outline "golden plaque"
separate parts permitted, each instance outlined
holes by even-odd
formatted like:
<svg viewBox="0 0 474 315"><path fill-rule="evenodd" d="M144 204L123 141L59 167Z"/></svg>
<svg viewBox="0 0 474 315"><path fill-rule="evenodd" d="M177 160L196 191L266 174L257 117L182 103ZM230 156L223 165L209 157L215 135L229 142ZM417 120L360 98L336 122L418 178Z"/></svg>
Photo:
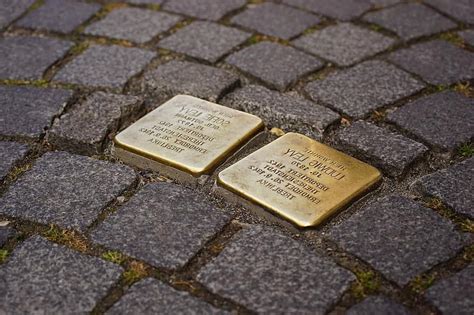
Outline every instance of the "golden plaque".
<svg viewBox="0 0 474 315"><path fill-rule="evenodd" d="M376 168L318 142L301 134L288 133L220 172L218 176L218 184L242 197L276 213L301 227L315 226L320 223L380 180L382 175Z"/></svg>
<svg viewBox="0 0 474 315"><path fill-rule="evenodd" d="M168 101L143 117L116 136L114 142L116 155L130 164L159 171L165 170L176 169L196 177L210 173L219 163L263 128L263 123L261 119L253 115L239 111L187 95L178 95ZM170 175L168 171L165 175Z"/></svg>

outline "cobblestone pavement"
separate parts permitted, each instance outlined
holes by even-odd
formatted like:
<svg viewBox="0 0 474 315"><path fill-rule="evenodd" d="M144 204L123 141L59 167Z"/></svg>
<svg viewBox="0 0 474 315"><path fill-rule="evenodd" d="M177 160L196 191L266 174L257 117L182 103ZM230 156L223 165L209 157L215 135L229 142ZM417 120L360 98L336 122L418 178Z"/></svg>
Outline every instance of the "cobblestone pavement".
<svg viewBox="0 0 474 315"><path fill-rule="evenodd" d="M0 0L0 314L59 314L63 313L124 314L152 313L219 314L474 314L473 216L474 168L474 0L288 0L274 1L252 0ZM117 132L176 94L188 94L258 115L266 122L265 144L277 138L280 130L303 133L375 166L384 173L382 185L317 228L298 230L229 204L212 193L213 176L200 187L186 187L163 176L124 165L110 156L111 140ZM242 151L232 158L234 162L250 152Z"/></svg>

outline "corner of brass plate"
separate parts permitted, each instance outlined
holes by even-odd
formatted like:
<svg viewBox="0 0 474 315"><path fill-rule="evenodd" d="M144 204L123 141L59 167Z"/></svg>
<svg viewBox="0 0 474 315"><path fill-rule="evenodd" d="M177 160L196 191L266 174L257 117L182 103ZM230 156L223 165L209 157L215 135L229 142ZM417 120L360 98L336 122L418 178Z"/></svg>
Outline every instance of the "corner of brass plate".
<svg viewBox="0 0 474 315"><path fill-rule="evenodd" d="M379 170L365 163L303 135L294 133L288 133L251 154L219 173L217 181L219 185L278 214L283 217L301 227L316 226L375 184L382 178Z"/></svg>
<svg viewBox="0 0 474 315"><path fill-rule="evenodd" d="M147 158L179 169L196 177L209 172L213 169L232 152L263 128L263 122L260 118L253 115L187 95L177 95L140 119L117 135L114 140L114 144L123 149Z"/></svg>

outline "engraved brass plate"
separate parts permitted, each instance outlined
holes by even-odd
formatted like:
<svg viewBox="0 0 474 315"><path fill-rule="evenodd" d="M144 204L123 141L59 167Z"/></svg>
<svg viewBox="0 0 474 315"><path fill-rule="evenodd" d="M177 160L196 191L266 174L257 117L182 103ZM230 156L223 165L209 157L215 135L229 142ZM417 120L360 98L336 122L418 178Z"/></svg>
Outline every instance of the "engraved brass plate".
<svg viewBox="0 0 474 315"><path fill-rule="evenodd" d="M369 165L307 137L296 133L288 133L253 153L218 174L218 184L276 213L302 227L314 226L318 224L366 190L381 178L380 172L375 168Z"/></svg>
<svg viewBox="0 0 474 315"><path fill-rule="evenodd" d="M143 117L115 137L115 145L121 148L159 162L179 169L198 177L209 172L230 153L245 142L263 127L263 123L261 119L253 115L242 112L187 95L178 95Z"/></svg>

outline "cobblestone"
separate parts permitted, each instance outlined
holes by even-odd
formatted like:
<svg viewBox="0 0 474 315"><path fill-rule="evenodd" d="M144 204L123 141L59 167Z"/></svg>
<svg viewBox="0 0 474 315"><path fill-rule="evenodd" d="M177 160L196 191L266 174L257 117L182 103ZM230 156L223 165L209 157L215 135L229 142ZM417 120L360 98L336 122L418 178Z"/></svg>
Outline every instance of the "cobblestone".
<svg viewBox="0 0 474 315"><path fill-rule="evenodd" d="M0 181L7 175L9 171L18 161L24 157L29 150L29 146L15 142L10 142L0 141L0 155L2 158L0 161Z"/></svg>
<svg viewBox="0 0 474 315"><path fill-rule="evenodd" d="M214 292L243 305L259 313L285 314L292 313L325 313L333 303L337 301L355 277L348 271L338 266L327 258L312 251L296 241L279 233L260 226L254 226L240 231L218 257L201 270L197 279Z"/></svg>
<svg viewBox="0 0 474 315"><path fill-rule="evenodd" d="M9 25L13 21L23 14L36 0L2 0L2 6L0 6L0 29L1 29Z"/></svg>
<svg viewBox="0 0 474 315"><path fill-rule="evenodd" d="M434 7L459 20L467 23L474 24L474 7L471 0L459 0L455 1L445 0L426 0L425 2Z"/></svg>
<svg viewBox="0 0 474 315"><path fill-rule="evenodd" d="M6 243L8 239L12 238L16 233L16 232L13 228L6 226L0 226L0 247L1 247Z"/></svg>
<svg viewBox="0 0 474 315"><path fill-rule="evenodd" d="M402 71L391 65L381 61L367 61L346 70L337 71L331 74L326 79L310 82L305 89L314 100L326 103L348 115L357 118L361 118L378 108L392 103L398 100L411 95L422 89L424 85L410 76L407 72Z"/></svg>
<svg viewBox="0 0 474 315"><path fill-rule="evenodd" d="M381 296L370 296L363 301L352 307L348 310L347 315L359 315L374 314L397 315L408 315L412 314L408 309L401 305L385 297Z"/></svg>
<svg viewBox="0 0 474 315"><path fill-rule="evenodd" d="M412 200L397 195L393 195L382 199L364 208L331 230L327 236L338 244L345 250L350 252L367 262L389 279L403 287L415 276L452 257L463 247L462 236L456 232L453 224L440 216L430 209L421 206Z"/></svg>
<svg viewBox="0 0 474 315"><path fill-rule="evenodd" d="M52 243L38 236L30 238L18 247L8 259L6 263L0 266L0 278L3 283L0 287L0 304L4 313L9 314L49 314L74 313L81 314L90 312L98 301L105 296L108 290L119 278L122 268L111 263L93 257L80 254L63 246Z"/></svg>
<svg viewBox="0 0 474 315"><path fill-rule="evenodd" d="M464 40L464 42L470 45L470 46L474 46L474 29L470 29L458 33L460 37Z"/></svg>
<svg viewBox="0 0 474 315"><path fill-rule="evenodd" d="M168 0L163 7L166 10L186 15L197 18L208 20L216 21L220 19L225 15L233 11L242 7L246 4L246 0L221 0L217 1L213 0Z"/></svg>
<svg viewBox="0 0 474 315"><path fill-rule="evenodd" d="M56 224L62 228L73 229L84 231L96 218L100 211L116 198L123 191L132 184L135 179L135 172L128 167L62 152L49 152L36 161L32 169L27 172L13 184L0 200L0 213L6 215L13 216L45 224Z"/></svg>
<svg viewBox="0 0 474 315"><path fill-rule="evenodd" d="M363 0L340 0L336 1L330 0L283 0L284 3L291 5L300 7L338 20L347 21L355 18L359 16L364 12L370 9L371 5L369 1Z"/></svg>

